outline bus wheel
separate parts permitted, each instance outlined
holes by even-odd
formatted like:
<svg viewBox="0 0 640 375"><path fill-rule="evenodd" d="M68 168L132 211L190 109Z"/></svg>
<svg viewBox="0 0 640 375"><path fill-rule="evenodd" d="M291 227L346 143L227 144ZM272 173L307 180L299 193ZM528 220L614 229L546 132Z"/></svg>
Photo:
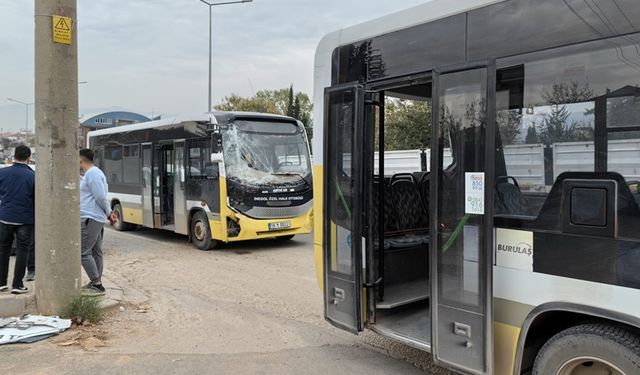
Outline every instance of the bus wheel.
<svg viewBox="0 0 640 375"><path fill-rule="evenodd" d="M295 235L287 235L283 236L280 236L276 237L277 240L282 241L288 241L293 239Z"/></svg>
<svg viewBox="0 0 640 375"><path fill-rule="evenodd" d="M117 220L113 225L114 228L118 231L128 231L133 229L133 225L132 225L128 223L124 222L123 218L124 216L122 207L120 203L116 203L113 208L112 210L115 214Z"/></svg>
<svg viewBox="0 0 640 375"><path fill-rule="evenodd" d="M211 250L215 248L219 245L219 242L213 239L211 230L209 225L209 221L207 216L204 212L200 211L194 214L191 221L191 235L192 241L196 248L203 250Z"/></svg>
<svg viewBox="0 0 640 375"><path fill-rule="evenodd" d="M570 328L555 335L542 347L534 362L533 375L582 375L599 374L622 375L640 374L640 337L622 328L601 324L586 324Z"/></svg>

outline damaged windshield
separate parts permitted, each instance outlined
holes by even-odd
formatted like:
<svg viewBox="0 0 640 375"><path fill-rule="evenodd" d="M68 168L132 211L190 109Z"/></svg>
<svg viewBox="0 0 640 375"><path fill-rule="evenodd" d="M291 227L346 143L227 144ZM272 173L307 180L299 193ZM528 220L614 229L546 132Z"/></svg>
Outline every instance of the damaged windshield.
<svg viewBox="0 0 640 375"><path fill-rule="evenodd" d="M295 123L287 122L247 121L236 121L223 132L223 141L225 164L227 176L238 180L245 184L254 185L267 185L292 183L308 177L311 173L306 137L302 128Z"/></svg>

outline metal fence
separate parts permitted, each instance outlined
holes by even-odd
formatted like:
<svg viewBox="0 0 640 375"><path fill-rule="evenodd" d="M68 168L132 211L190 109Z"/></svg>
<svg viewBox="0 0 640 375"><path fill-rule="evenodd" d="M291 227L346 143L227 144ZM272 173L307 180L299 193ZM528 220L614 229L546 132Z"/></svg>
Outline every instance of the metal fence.
<svg viewBox="0 0 640 375"><path fill-rule="evenodd" d="M557 143L547 148L542 144L530 144L504 146L504 153L508 175L514 177L525 190L533 189L538 190L545 187L549 187L561 173L568 171L594 171L594 142L568 142ZM608 144L608 162L609 170L619 173L629 181L640 180L640 139L629 139L627 140L610 140ZM385 152L385 175L389 176L398 173L407 173L424 170L428 172L430 164L430 150L406 150ZM452 163L451 149L444 149L445 166ZM375 153L375 173L378 174L378 153Z"/></svg>

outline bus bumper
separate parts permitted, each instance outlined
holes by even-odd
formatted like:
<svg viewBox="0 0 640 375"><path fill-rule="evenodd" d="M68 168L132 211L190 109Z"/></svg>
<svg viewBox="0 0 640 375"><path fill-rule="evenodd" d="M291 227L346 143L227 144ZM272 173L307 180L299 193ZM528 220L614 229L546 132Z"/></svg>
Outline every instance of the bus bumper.
<svg viewBox="0 0 640 375"><path fill-rule="evenodd" d="M259 239L293 235L306 234L311 233L313 224L313 209L311 209L305 214L294 218L272 219L254 219L239 213L233 213L240 227L240 231L237 237L228 237L226 241L232 242ZM285 230L269 231L269 223L280 223L282 222L290 222L290 228Z"/></svg>

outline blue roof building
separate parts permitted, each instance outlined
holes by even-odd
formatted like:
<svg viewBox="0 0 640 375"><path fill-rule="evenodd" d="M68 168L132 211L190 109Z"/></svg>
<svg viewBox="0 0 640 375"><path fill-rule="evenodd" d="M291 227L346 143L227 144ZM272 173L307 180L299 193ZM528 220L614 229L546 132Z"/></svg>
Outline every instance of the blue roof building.
<svg viewBox="0 0 640 375"><path fill-rule="evenodd" d="M103 129L119 126L127 125L150 121L152 120L148 117L138 113L126 111L110 111L96 114L82 116L80 119L80 133L79 137L80 147L86 147L85 141L87 133L94 130Z"/></svg>

